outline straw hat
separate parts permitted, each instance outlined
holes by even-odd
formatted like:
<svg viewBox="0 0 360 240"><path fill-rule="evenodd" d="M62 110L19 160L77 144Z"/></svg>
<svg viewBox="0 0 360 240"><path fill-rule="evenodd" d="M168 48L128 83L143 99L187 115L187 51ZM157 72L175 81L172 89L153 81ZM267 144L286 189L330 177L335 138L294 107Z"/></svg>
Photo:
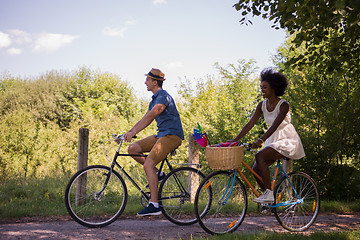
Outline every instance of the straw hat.
<svg viewBox="0 0 360 240"><path fill-rule="evenodd" d="M147 75L146 73L145 76L147 76L156 80L165 81L165 75L162 71L158 69L152 68Z"/></svg>

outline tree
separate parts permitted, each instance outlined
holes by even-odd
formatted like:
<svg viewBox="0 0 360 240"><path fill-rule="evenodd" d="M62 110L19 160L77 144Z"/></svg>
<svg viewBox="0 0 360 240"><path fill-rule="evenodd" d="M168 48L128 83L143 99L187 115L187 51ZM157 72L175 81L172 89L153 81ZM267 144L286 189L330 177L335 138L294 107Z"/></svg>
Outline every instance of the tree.
<svg viewBox="0 0 360 240"><path fill-rule="evenodd" d="M360 89L358 84L360 76L360 0L338 0L330 1L326 0L310 1L291 0L287 1L277 0L240 0L234 7L244 15L240 22L244 24L251 23L247 15L260 16L274 22L273 27L277 29L282 28L286 29L290 35L286 44L279 48L279 53L275 59L275 64L290 79L289 98L291 102L294 122L303 141L307 157L296 163L299 168L311 174L319 184L321 193L328 198L341 199L345 192L349 200L359 198L359 148L360 134L357 124L360 120L360 108L359 101ZM343 176L343 181L338 181L338 176Z"/></svg>
<svg viewBox="0 0 360 240"><path fill-rule="evenodd" d="M192 132L192 128L195 127L197 122L204 128L213 144L229 140L235 137L253 114L260 96L258 89L259 83L254 75L256 69L254 61L239 60L236 64L230 64L226 67L221 67L217 62L214 67L219 71L219 75L215 77L210 76L204 81L198 81L195 90L191 88L191 82L183 83L179 92L181 97L180 104L180 112L184 126L184 132ZM263 126L259 125L251 132L263 131ZM243 141L251 141L256 137L250 135Z"/></svg>
<svg viewBox="0 0 360 240"><path fill-rule="evenodd" d="M108 73L103 73L99 71L94 71L85 67L81 67L66 83L65 86L59 96L58 103L62 110L59 123L60 127L67 127L70 122L77 119L84 119L85 114L92 114L101 119L105 115L118 115L123 117L128 120L135 115L137 108L137 101L132 91L127 82L123 81L116 75Z"/></svg>
<svg viewBox="0 0 360 240"><path fill-rule="evenodd" d="M99 148L99 143L107 138L113 133L121 133L129 129L137 111L142 109L141 101L136 98L128 84L115 75L91 70L84 67L73 73L52 71L38 77L22 79L13 77L7 74L0 75L0 182L5 182L9 179L15 178L22 179L51 175L56 173L65 174L76 170L78 128L87 127L91 130L92 137L89 161L97 163L105 159Z"/></svg>
<svg viewBox="0 0 360 240"><path fill-rule="evenodd" d="M285 1L281 0L240 0L235 6L236 10L241 12L243 16L240 22L244 24L252 23L247 16L252 13L255 16L260 16L274 22L273 27L277 29L282 28L287 30L290 34L294 36L290 50L291 52L305 42L305 50L302 55L295 56L287 62L288 67L293 64L300 66L311 64L315 66L321 62L326 54L328 63L323 70L329 72L338 71L343 73L348 70L358 75L360 70L360 1L356 0L336 0L332 1L324 0L313 1L309 0L289 0Z"/></svg>
<svg viewBox="0 0 360 240"><path fill-rule="evenodd" d="M319 184L322 195L332 199L342 199L345 192L348 199L355 199L359 197L360 187L359 183L360 151L360 132L358 129L358 122L360 122L360 107L359 103L360 89L358 82L359 77L351 73L352 77L341 74L337 71L331 73L323 71L322 67L317 68L310 65L299 68L289 68L284 65L291 58L302 54L303 48L299 48L295 51L289 51L288 48L291 43L287 43L278 49L278 54L276 58L277 67L287 76L290 81L287 99L291 102L293 122L296 127L301 138L307 155L303 160L294 162L297 166L314 177ZM326 66L328 63L325 59L319 66ZM342 181L338 181L338 176L342 176Z"/></svg>

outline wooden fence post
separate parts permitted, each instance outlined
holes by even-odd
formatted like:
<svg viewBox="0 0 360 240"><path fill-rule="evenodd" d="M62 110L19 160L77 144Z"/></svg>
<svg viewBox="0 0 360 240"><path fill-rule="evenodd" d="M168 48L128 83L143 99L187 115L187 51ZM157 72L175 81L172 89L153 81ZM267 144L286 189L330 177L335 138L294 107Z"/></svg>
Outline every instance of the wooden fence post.
<svg viewBox="0 0 360 240"><path fill-rule="evenodd" d="M287 160L283 160L282 162L284 171L287 173L287 174L292 172L293 170L293 160L291 159Z"/></svg>
<svg viewBox="0 0 360 240"><path fill-rule="evenodd" d="M189 134L189 145L188 149L189 153L189 157L188 162L189 162L189 166L196 168L196 165L190 165L193 164L199 164L199 146L195 141L193 135L194 134ZM195 198L196 192L200 183L199 180L200 182L199 176L196 174L191 174L189 177L189 191L191 194L191 202L193 202Z"/></svg>
<svg viewBox="0 0 360 240"><path fill-rule="evenodd" d="M78 171L83 169L87 167L88 165L88 155L89 135L89 129L85 128L81 128L79 129L78 148L78 158L77 169ZM78 205L82 203L83 196L87 195L86 194L86 175L82 175L77 181L76 190L75 204Z"/></svg>

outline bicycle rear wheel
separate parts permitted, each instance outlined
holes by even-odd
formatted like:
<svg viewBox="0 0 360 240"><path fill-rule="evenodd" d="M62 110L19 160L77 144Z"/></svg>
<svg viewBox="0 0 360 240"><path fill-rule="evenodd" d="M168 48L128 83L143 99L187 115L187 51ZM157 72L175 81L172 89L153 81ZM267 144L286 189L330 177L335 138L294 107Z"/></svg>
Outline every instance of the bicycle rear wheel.
<svg viewBox="0 0 360 240"><path fill-rule="evenodd" d="M290 231L295 231L297 232L306 230L313 224L316 219L319 212L320 202L319 192L315 182L310 176L302 172L293 172L288 175L291 183L284 177L280 180L275 189L275 195L276 205L280 205L274 209L275 216L280 224L286 229ZM294 188L296 190L295 194Z"/></svg>
<svg viewBox="0 0 360 240"><path fill-rule="evenodd" d="M110 178L106 186L105 185L106 180L110 173L110 168L102 165L94 165L79 171L70 179L65 192L65 203L67 210L72 218L81 225L88 227L103 227L112 223L121 215L126 205L127 199L127 189L124 180L116 171L112 171Z"/></svg>
<svg viewBox="0 0 360 240"><path fill-rule="evenodd" d="M173 170L168 174L162 182L159 189L159 201L162 213L168 220L176 224L181 225L188 225L193 224L197 222L196 216L194 210L194 204L193 206L196 190L200 183L206 176L198 170L194 168L188 167L181 167Z"/></svg>
<svg viewBox="0 0 360 240"><path fill-rule="evenodd" d="M247 194L244 186L238 177L234 178L235 170L233 171L217 171L207 176L200 185L197 191L195 199L195 211L200 225L205 231L211 234L223 234L235 231L241 224L245 217L247 206ZM211 189L211 194L209 194L208 189ZM203 203L209 202L209 205Z"/></svg>

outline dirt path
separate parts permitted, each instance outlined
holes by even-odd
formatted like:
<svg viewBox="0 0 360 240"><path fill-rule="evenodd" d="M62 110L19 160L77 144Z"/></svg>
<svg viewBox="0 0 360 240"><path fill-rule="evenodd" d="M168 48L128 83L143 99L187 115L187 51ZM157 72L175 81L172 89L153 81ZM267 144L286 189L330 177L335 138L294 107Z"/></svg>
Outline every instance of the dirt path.
<svg viewBox="0 0 360 240"><path fill-rule="evenodd" d="M83 240L94 239L108 240L115 239L137 239L141 240L148 239L156 239L160 240L171 239L192 239L202 236L208 236L198 224L187 226L180 226L173 224L162 217L136 218L135 217L127 218L122 217L114 223L109 226L98 229L92 229L84 227L80 225L68 218L64 219L49 219L43 218L33 219L21 219L17 221L0 223L0 239L4 240L13 239L79 239ZM355 214L325 215L319 215L315 224L306 233L317 231L341 231L355 229L360 230L360 213ZM282 232L286 231L279 225L274 216L247 216L236 233L247 232L271 231Z"/></svg>

